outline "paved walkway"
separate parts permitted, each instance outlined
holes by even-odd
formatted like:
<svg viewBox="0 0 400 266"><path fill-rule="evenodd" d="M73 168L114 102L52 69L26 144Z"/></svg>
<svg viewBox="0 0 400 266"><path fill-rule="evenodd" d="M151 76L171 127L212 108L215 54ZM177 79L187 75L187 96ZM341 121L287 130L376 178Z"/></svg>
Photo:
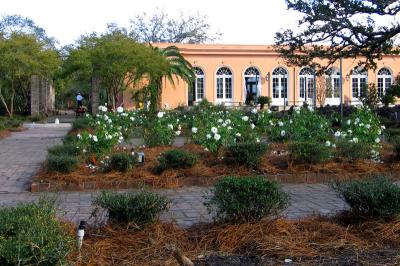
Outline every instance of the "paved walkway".
<svg viewBox="0 0 400 266"><path fill-rule="evenodd" d="M40 167L46 156L48 147L60 142L62 138L70 128L64 125L56 126L49 124L40 126L38 125L25 131L16 133L9 137L0 141L0 206L14 206L20 202L35 201L45 193L31 193L26 191L27 183ZM327 214L332 214L347 207L345 203L337 197L326 185L318 184L310 185L284 185L284 190L291 194L291 205L283 214L288 218L295 219L316 213ZM187 227L199 222L210 222L211 218L203 204L204 200L204 195L208 192L208 188L194 187L156 191L166 196L172 201L169 212L162 215L163 220L175 220L181 227ZM97 222L90 216L93 210L91 203L97 192L62 192L48 195L57 197L59 204L59 216L75 223L83 219L93 223Z"/></svg>
<svg viewBox="0 0 400 266"><path fill-rule="evenodd" d="M11 192L22 192L27 190L30 179L39 169L46 157L48 148L60 142L62 137L69 131L69 126L50 127L49 126L31 124L29 129L24 131L12 133L12 136L0 140L0 190L2 193Z"/></svg>

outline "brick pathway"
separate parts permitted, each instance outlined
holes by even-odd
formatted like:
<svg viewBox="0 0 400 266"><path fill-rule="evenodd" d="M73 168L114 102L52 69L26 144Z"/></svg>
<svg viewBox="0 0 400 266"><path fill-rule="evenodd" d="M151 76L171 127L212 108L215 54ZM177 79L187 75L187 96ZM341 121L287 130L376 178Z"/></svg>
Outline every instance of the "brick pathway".
<svg viewBox="0 0 400 266"><path fill-rule="evenodd" d="M69 125L56 127L49 125L45 127L42 125L30 125L33 127L21 132L15 132L9 137L0 140L0 190L2 193L9 192L19 192L26 191L31 177L38 171L46 156L48 147L52 146L60 142L62 137L69 131Z"/></svg>
<svg viewBox="0 0 400 266"><path fill-rule="evenodd" d="M291 206L284 212L284 216L291 219L299 218L318 213L329 215L346 208L345 203L341 200L325 185L315 184L311 185L284 185L284 190L290 194L291 198ZM210 222L211 218L203 204L204 200L203 196L208 192L208 188L194 187L165 190L155 190L159 193L168 197L171 201L170 211L161 216L162 220L170 221L174 220L179 225L183 227L187 227L199 222ZM59 216L78 224L79 220L86 220L90 223L100 222L90 218L93 208L91 202L97 192L64 192L55 194L48 193L49 196L56 197L59 203ZM0 194L0 205L7 206L13 206L20 202L27 202L36 200L45 193L33 193L25 192L23 193L18 193Z"/></svg>
<svg viewBox="0 0 400 266"><path fill-rule="evenodd" d="M14 206L19 202L25 202L36 201L43 193L32 193L26 192L26 184L39 168L45 159L47 152L47 148L60 142L61 138L68 132L69 126L56 126L49 124L42 126L36 126L26 131L15 133L10 137L0 140L0 206ZM284 185L284 190L291 194L291 205L284 213L285 217L292 219L303 217L315 213L332 214L347 207L326 185L318 184L311 185ZM164 190L156 190L161 194L167 196L172 202L169 212L162 215L163 220L175 220L181 227L187 227L199 222L210 222L211 218L203 204L204 200L203 196L208 192L208 188L192 187L178 189ZM75 223L83 219L93 223L97 222L90 218L93 208L91 202L96 192L64 192L55 194L47 193L52 197L56 196L59 203L58 215ZM185 140L179 139L176 144L180 145Z"/></svg>

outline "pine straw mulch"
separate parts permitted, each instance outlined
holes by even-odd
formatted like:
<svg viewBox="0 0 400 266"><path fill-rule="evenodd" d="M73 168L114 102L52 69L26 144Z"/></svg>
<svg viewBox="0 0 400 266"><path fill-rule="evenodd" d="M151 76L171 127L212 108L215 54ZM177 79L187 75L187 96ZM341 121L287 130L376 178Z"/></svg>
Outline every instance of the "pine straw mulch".
<svg viewBox="0 0 400 266"><path fill-rule="evenodd" d="M227 158L223 158L222 152L217 158L209 152L205 152L201 146L193 144L187 144L180 148L189 151L196 153L200 159L198 163L193 167L189 169L175 169L167 170L160 174L155 172L157 165L157 157L163 152L174 148L169 146L148 148L142 149L145 153L146 157L146 161L144 165L135 166L132 170L125 173L115 172L102 172L98 170L91 170L85 164L81 164L74 172L68 174L54 173L48 173L43 169L35 176L34 180L38 182L49 182L59 187L70 183L75 184L92 181L103 182L113 182L124 181L129 182L128 187L135 187L145 184L151 187L158 188L175 188L185 186L209 186L214 184L216 180L223 176L230 175L245 176L250 175L263 175L273 179L280 176L290 176L285 182L306 182L298 176L303 175L317 174L313 182L325 182L329 179L349 179L364 178L370 175L382 173L400 173L400 163L394 160L394 155L390 148L385 146L383 156L383 163L375 163L369 160L359 160L355 162L350 162L341 160L337 160L326 163L310 165L300 164L293 164L287 152L287 148L285 144L272 144L269 154L263 157L259 169L252 169L227 162ZM322 179L325 175L328 179Z"/></svg>
<svg viewBox="0 0 400 266"><path fill-rule="evenodd" d="M177 265L177 261L173 258L171 248L175 247L181 250L183 254L193 260L197 260L200 265L206 258L216 254L227 258L239 255L248 258L254 257L276 262L283 262L284 258L289 258L296 262L313 265L317 262L363 262L372 265L381 265L387 262L391 265L400 264L400 218L391 221L377 220L364 221L341 225L333 218L311 217L296 221L282 219L270 220L236 225L222 224L205 225L183 230L173 224L157 222L146 227L141 231L135 231L120 227L112 226L88 230L85 238L80 261L75 260L77 254L71 254L70 259L76 265Z"/></svg>
<svg viewBox="0 0 400 266"><path fill-rule="evenodd" d="M3 130L0 130L0 139L6 138L7 137L11 135L11 131L7 130L7 129Z"/></svg>

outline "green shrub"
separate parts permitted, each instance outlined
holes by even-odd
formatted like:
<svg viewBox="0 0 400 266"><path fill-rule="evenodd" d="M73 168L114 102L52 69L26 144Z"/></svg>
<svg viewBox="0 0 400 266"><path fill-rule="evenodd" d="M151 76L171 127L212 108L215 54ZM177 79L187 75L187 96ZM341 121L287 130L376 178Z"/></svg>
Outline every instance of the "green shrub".
<svg viewBox="0 0 400 266"><path fill-rule="evenodd" d="M154 118L151 118L145 123L144 128L143 137L145 145L149 147L163 146L170 145L172 144L176 136L174 131L169 128L168 127L165 123L167 122L163 120L158 120Z"/></svg>
<svg viewBox="0 0 400 266"><path fill-rule="evenodd" d="M233 222L242 222L261 219L262 218L271 215L276 215L288 206L289 198L288 194L284 192L276 181L269 181L262 177L257 176L255 177L225 177L217 182L211 193L212 196L208 198L205 204L209 210L210 214L214 214L214 218L217 220L223 220Z"/></svg>
<svg viewBox="0 0 400 266"><path fill-rule="evenodd" d="M0 265L67 265L67 256L71 250L74 241L71 235L68 234L68 230L65 230L56 219L56 209L53 202L41 198L38 203L27 203L21 204L15 207L9 207L0 209Z"/></svg>
<svg viewBox="0 0 400 266"><path fill-rule="evenodd" d="M400 128L386 128L384 132L386 137L390 140L397 137L400 137Z"/></svg>
<svg viewBox="0 0 400 266"><path fill-rule="evenodd" d="M196 155L190 152L182 150L176 149L172 150L170 150L162 153L158 159L158 166L157 168L158 172L161 172L168 169L173 169L188 168L192 167L197 163L198 159Z"/></svg>
<svg viewBox="0 0 400 266"><path fill-rule="evenodd" d="M43 117L39 115L34 115L36 116L31 116L30 119L31 122L40 122L43 118Z"/></svg>
<svg viewBox="0 0 400 266"><path fill-rule="evenodd" d="M110 160L110 168L117 171L124 172L132 168L133 162L133 157L130 155L126 153L121 153L123 152L119 153L116 153L111 155Z"/></svg>
<svg viewBox="0 0 400 266"><path fill-rule="evenodd" d="M78 140L77 136L72 134L69 134L65 136L62 140L63 144L75 144L79 141Z"/></svg>
<svg viewBox="0 0 400 266"><path fill-rule="evenodd" d="M61 156L62 155L73 156L77 156L80 154L80 150L79 149L76 145L72 144L63 144L65 145L60 144L52 147L48 149L48 152L49 154Z"/></svg>
<svg viewBox="0 0 400 266"><path fill-rule="evenodd" d="M17 128L21 126L22 125L22 121L18 119L14 118L12 119L6 120L6 127L13 128Z"/></svg>
<svg viewBox="0 0 400 266"><path fill-rule="evenodd" d="M336 150L337 156L348 159L348 160L353 161L361 159L366 159L371 157L371 146L366 143L359 143L351 142L344 140L343 140L336 142L337 148Z"/></svg>
<svg viewBox="0 0 400 266"><path fill-rule="evenodd" d="M393 138L392 141L393 149L397 156L399 156L400 154L400 136Z"/></svg>
<svg viewBox="0 0 400 266"><path fill-rule="evenodd" d="M117 223L133 223L138 226L142 226L153 222L160 213L167 210L169 202L165 197L149 191L144 190L139 192L131 192L125 193L109 192L103 191L97 196L93 202L96 205L108 211L108 217L110 221Z"/></svg>
<svg viewBox="0 0 400 266"><path fill-rule="evenodd" d="M79 118L75 119L72 125L72 129L75 130L79 130L88 129L92 120L90 117L82 117L84 118Z"/></svg>
<svg viewBox="0 0 400 266"><path fill-rule="evenodd" d="M228 151L228 156L233 162L251 167L256 167L260 164L262 156L266 153L268 149L268 145L265 143L236 143L227 147Z"/></svg>
<svg viewBox="0 0 400 266"><path fill-rule="evenodd" d="M294 162L301 163L308 163L312 164L325 162L329 160L332 156L333 150L331 146L327 146L326 143L312 142L294 142L289 145L289 149L291 158Z"/></svg>
<svg viewBox="0 0 400 266"><path fill-rule="evenodd" d="M78 163L78 159L75 157L67 155L59 155L49 154L47 157L47 170L50 172L54 172L69 173L73 171L76 167Z"/></svg>
<svg viewBox="0 0 400 266"><path fill-rule="evenodd" d="M390 217L400 214L400 187L394 184L388 179L384 177L379 177L362 181L356 180L344 182L337 182L332 184L332 187L341 198L346 201L349 206L350 206L353 213L358 215Z"/></svg>

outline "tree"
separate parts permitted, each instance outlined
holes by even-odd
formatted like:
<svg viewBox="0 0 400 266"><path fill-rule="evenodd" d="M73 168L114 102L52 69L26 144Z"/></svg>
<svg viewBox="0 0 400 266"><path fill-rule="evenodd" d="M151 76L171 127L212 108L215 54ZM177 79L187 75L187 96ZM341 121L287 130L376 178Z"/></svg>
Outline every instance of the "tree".
<svg viewBox="0 0 400 266"><path fill-rule="evenodd" d="M320 106L321 107L323 107L325 104L326 99L327 95L332 93L332 88L331 83L330 83L328 78L324 75L319 75L317 76L316 77L316 99Z"/></svg>
<svg viewBox="0 0 400 266"><path fill-rule="evenodd" d="M46 34L45 30L37 25L36 25L34 21L28 18L25 18L19 15L6 15L1 17L0 24L0 36L3 38L10 38L12 34L18 33L19 34L23 34L34 35L40 41L45 44L54 48L56 41L54 38L50 37Z"/></svg>
<svg viewBox="0 0 400 266"><path fill-rule="evenodd" d="M365 85L361 88L360 99L361 103L362 101L363 106L367 106L373 109L379 104L380 100L380 98L378 94L378 91L375 84L373 83L369 83L371 84Z"/></svg>
<svg viewBox="0 0 400 266"><path fill-rule="evenodd" d="M400 35L400 23L396 18L400 11L400 1L394 0L344 0L340 1L334 0L285 0L289 9L298 11L304 15L298 23L301 30L297 34L290 29L277 33L275 37L277 49L290 65L308 65L312 62L323 71L341 57L354 57L361 56L365 58L364 63L367 68L376 68L376 60L382 59L382 55L399 53L400 49L394 45L395 38ZM380 25L376 22L379 16L394 22ZM318 63L313 59L325 59L325 65Z"/></svg>
<svg viewBox="0 0 400 266"><path fill-rule="evenodd" d="M24 94L29 88L30 76L35 75L48 77L53 75L57 69L60 63L58 53L51 48L49 48L45 42L37 39L35 35L20 33L12 33L5 38L5 34L0 40L0 100L9 116L13 118L15 98L18 95Z"/></svg>
<svg viewBox="0 0 400 266"><path fill-rule="evenodd" d="M134 85L138 81L142 79L147 79L151 80L162 75L168 67L167 61L158 53L150 47L136 42L123 31L117 30L113 27L113 31L100 35L94 33L87 36L83 36L78 42L76 47L73 46L68 48L67 57L64 64L64 76L68 76L73 77L78 80L89 82L92 77L99 77L101 86L105 90L107 97L107 101L115 110L118 100L118 96L127 88Z"/></svg>
<svg viewBox="0 0 400 266"><path fill-rule="evenodd" d="M159 109L161 101L162 84L168 80L172 85L175 85L175 80L179 78L188 84L192 83L195 77L191 64L183 57L179 50L176 46L168 46L168 47L161 49L157 47L153 47L154 52L155 51L166 60L168 67L162 72L160 76L153 76L152 81L149 86L151 98L151 109L155 110L156 105Z"/></svg>
<svg viewBox="0 0 400 266"><path fill-rule="evenodd" d="M201 43L210 42L220 38L221 34L219 33L214 33L210 32L210 26L207 21L207 17L198 13L194 15L186 15L182 13L180 15L180 19L170 18L163 10L158 13L154 13L152 16L145 13L136 16L134 20L131 20L131 35L140 42L147 43L154 43L158 42L165 43Z"/></svg>

